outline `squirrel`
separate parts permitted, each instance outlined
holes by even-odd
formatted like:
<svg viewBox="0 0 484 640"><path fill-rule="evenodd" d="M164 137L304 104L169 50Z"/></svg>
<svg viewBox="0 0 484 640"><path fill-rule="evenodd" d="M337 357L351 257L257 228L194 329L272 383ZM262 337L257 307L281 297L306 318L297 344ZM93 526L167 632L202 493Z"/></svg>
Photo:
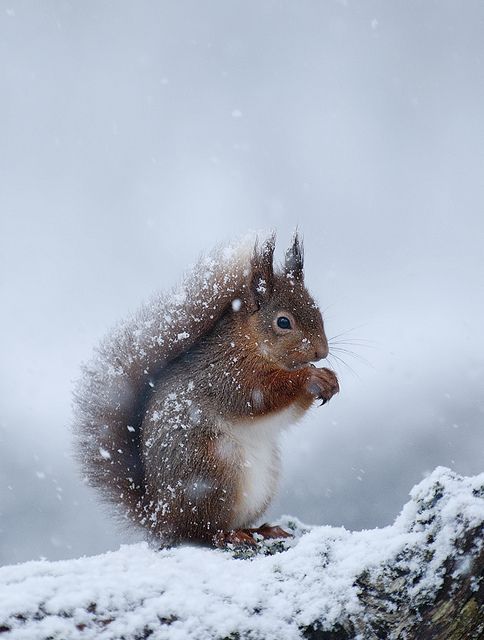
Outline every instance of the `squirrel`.
<svg viewBox="0 0 484 640"><path fill-rule="evenodd" d="M339 389L336 373L327 368L316 368L313 363L327 357L328 347L321 312L303 283L303 245L296 231L282 269L274 269L275 234L264 240L216 250L201 259L170 295L157 295L104 339L91 362L84 366L74 394L76 451L89 483L100 490L110 502L122 507L125 515L150 533L148 537L163 546L180 543L198 543L218 546L255 544L255 532L267 538L289 536L282 528L267 525L251 528L267 508L276 490L280 467L278 436L284 428L302 417L317 399L327 402Z"/></svg>

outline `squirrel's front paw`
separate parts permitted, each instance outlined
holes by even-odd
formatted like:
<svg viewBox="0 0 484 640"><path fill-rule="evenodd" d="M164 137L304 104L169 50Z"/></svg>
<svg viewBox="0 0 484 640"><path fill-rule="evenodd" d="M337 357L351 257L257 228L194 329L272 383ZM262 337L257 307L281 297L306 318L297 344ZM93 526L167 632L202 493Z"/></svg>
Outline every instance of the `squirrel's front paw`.
<svg viewBox="0 0 484 640"><path fill-rule="evenodd" d="M309 393L317 399L321 399L323 404L329 401L335 394L339 392L339 385L336 375L332 370L325 368L314 368L316 367L310 369L308 381L306 387Z"/></svg>

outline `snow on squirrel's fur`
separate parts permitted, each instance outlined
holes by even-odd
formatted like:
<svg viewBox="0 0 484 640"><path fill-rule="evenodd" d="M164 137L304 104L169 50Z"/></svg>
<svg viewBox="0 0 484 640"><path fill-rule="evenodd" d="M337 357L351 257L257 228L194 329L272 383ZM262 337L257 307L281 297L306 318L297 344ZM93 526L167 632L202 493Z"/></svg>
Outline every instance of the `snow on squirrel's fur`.
<svg viewBox="0 0 484 640"><path fill-rule="evenodd" d="M225 638L235 634L256 639L294 640L301 637L301 630L315 622L328 629L343 618L355 619L363 613L356 579L365 572L390 587L390 567L398 565L399 579L415 608L436 594L442 583L447 559L457 554L455 544L466 532L484 523L484 474L471 478L463 478L444 468L439 468L412 490L410 500L392 526L368 531L349 532L342 528L324 527L306 527L289 518L281 524L293 530L295 537L284 544L284 551L264 556L271 543L261 543L259 553L248 559L237 559L231 552L186 546L154 552L146 543L122 547L119 551L89 558L57 562L38 561L0 568L0 627L8 638L27 640L46 638L80 639L99 637L109 639L149 637L158 640L202 640ZM460 556L462 571L466 570L465 558Z"/></svg>
<svg viewBox="0 0 484 640"><path fill-rule="evenodd" d="M299 234L295 233L280 265L274 265L275 233L253 243L250 252L244 247L218 249L204 258L187 274L180 289L167 296L159 295L104 340L93 363L86 367L76 395L74 428L78 455L89 481L114 504L118 514L142 526L147 536L161 545L188 541L220 546L235 537L253 541L247 531L264 515L275 493L280 472L279 434L287 426L299 420L319 399L324 404L340 391L337 376L330 368L313 365L327 357L329 350L322 313L304 283L304 249ZM284 536L284 532L267 527L256 530L265 536Z"/></svg>
<svg viewBox="0 0 484 640"><path fill-rule="evenodd" d="M77 426L75 435L78 440L79 457L92 485L111 492L114 498L124 493L129 497L133 514L142 495L142 474L136 454L137 442L137 429L146 394L159 373L167 363L191 347L201 335L208 333L217 319L209 312L230 305L236 311L246 284L247 272L256 236L249 235L236 245L220 247L200 259L193 269L188 272L180 285L170 293L157 295L126 321L121 323L101 344L94 359L84 367L84 375L77 385L75 411ZM124 472L117 457L127 458L126 452L132 452L129 473ZM104 466L94 463L99 458L105 461ZM172 327L182 327L183 331L174 331Z"/></svg>

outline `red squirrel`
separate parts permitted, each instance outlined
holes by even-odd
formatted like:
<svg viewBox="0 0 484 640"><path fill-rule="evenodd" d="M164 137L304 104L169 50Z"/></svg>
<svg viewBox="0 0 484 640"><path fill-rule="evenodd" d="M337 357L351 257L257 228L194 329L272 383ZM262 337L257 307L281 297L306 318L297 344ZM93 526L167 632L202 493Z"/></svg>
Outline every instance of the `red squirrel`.
<svg viewBox="0 0 484 640"><path fill-rule="evenodd" d="M303 246L297 234L286 253L283 269L273 269L274 235L249 247L219 248L201 260L171 295L159 295L142 307L138 313L117 327L100 345L92 362L85 366L75 394L75 429L77 453L89 481L114 503L123 507L127 516L142 527L161 545L189 542L223 546L228 543L254 544L254 532L266 537L288 536L280 527L249 528L261 517L275 494L280 468L278 437L283 428L299 419L317 399L325 403L339 390L336 374L327 368L316 368L312 363L328 357L328 346L321 313L303 282Z"/></svg>

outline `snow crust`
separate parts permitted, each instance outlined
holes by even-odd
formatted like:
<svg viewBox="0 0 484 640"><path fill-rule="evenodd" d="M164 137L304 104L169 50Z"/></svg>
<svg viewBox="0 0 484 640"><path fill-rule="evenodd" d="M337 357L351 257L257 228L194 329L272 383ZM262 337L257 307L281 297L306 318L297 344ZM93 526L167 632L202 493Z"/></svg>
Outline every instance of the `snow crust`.
<svg viewBox="0 0 484 640"><path fill-rule="evenodd" d="M353 532L333 527L308 527L291 518L282 518L281 525L294 531L294 538L287 542L261 542L257 552L237 552L187 546L156 551L144 543L122 547L117 551L98 556L58 562L38 561L0 568L0 628L3 637L28 640L46 638L104 638L111 639L148 637L163 640L197 640L226 638L236 633L249 638L292 640L301 637L301 630L318 620L324 629L347 617L353 618L362 614L357 578L364 573L384 585L389 567L398 563L399 575L405 575L410 595L416 606L432 597L442 583L445 560L459 553L455 545L465 533L484 522L484 473L472 478L464 478L440 466L410 492L411 498L393 525L380 529ZM465 571L467 565L463 557L460 567Z"/></svg>

